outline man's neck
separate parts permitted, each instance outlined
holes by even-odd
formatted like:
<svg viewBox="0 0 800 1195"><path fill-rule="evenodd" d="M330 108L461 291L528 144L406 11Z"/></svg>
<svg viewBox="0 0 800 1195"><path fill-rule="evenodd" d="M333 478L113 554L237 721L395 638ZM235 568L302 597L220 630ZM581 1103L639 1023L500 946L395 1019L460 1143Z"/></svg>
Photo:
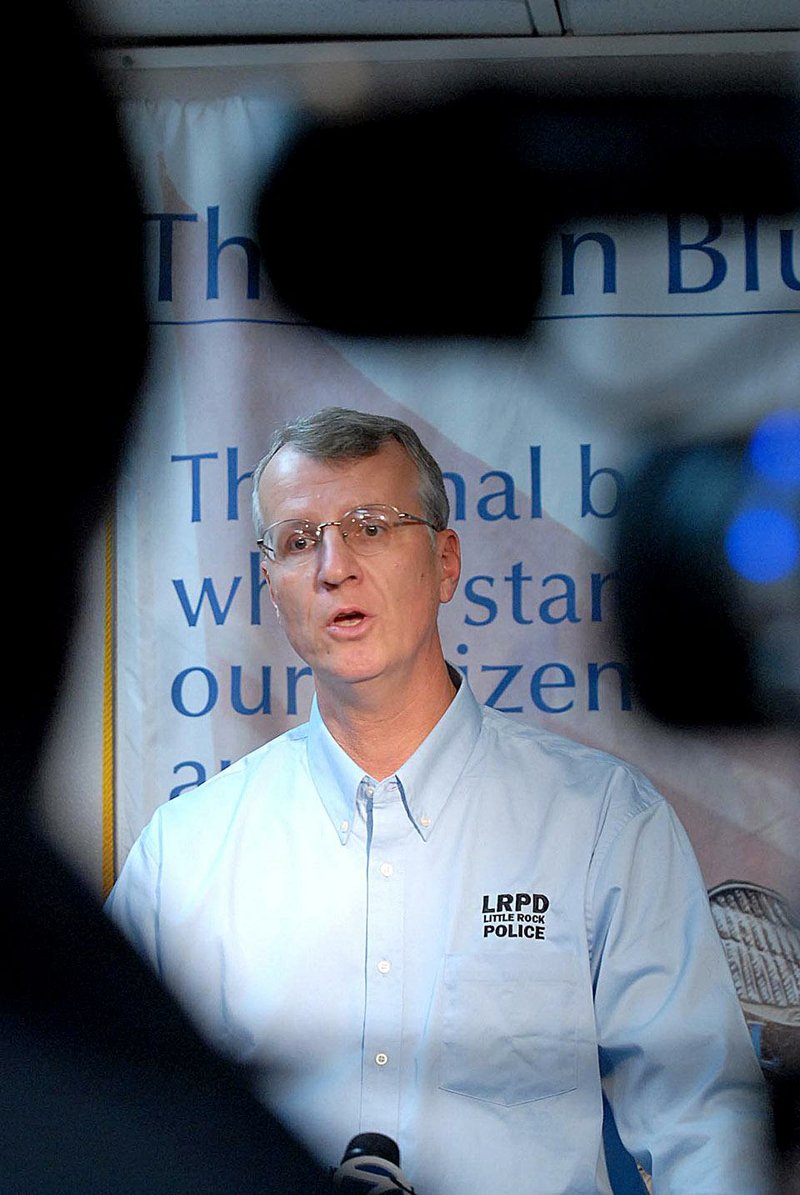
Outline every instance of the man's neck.
<svg viewBox="0 0 800 1195"><path fill-rule="evenodd" d="M352 760L374 779L380 781L393 774L411 757L449 707L457 691L443 657L435 675L426 677L423 684L409 685L398 691L397 685L381 678L351 686L347 693L329 691L325 686L317 685L317 700L322 719L332 736Z"/></svg>

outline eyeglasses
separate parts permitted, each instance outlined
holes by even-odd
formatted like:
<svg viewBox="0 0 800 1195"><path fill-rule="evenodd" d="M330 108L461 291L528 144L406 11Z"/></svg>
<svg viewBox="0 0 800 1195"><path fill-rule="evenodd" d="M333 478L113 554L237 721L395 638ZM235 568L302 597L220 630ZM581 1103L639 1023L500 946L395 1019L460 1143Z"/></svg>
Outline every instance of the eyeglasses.
<svg viewBox="0 0 800 1195"><path fill-rule="evenodd" d="M321 544L324 530L328 527L339 527L343 540L359 555L377 554L390 547L397 529L407 526L422 525L438 530L432 522L388 505L368 505L344 513L340 519L316 524L304 519L283 520L270 525L257 542L266 556L279 564L295 565L313 558L316 549Z"/></svg>

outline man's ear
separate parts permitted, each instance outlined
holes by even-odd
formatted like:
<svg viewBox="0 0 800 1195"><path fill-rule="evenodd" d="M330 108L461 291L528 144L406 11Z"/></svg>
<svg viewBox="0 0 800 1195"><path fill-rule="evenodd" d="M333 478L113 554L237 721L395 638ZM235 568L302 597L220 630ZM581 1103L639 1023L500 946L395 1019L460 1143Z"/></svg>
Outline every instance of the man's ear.
<svg viewBox="0 0 800 1195"><path fill-rule="evenodd" d="M455 594L459 581L461 569L461 547L459 538L456 532L449 528L436 533L437 539L437 552L440 568L440 601L444 603L449 602Z"/></svg>
<svg viewBox="0 0 800 1195"><path fill-rule="evenodd" d="M276 600L270 576L267 567L267 563L266 559L262 557L260 568L262 574L267 584L270 598L272 604L279 618L279 609Z"/></svg>

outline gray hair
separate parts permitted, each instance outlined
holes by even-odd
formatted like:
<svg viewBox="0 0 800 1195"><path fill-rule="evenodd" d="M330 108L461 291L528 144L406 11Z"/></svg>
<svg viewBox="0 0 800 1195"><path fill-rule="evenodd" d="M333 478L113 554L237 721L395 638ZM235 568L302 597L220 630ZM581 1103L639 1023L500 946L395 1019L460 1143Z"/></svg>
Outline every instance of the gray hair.
<svg viewBox="0 0 800 1195"><path fill-rule="evenodd" d="M445 530L449 520L449 504L440 467L413 429L404 422L385 416L370 414L338 407L328 407L314 414L295 419L278 428L273 435L267 452L253 471L253 516L258 538L262 537L265 526L258 495L259 484L264 469L280 448L289 445L316 461L350 461L373 456L387 441L394 440L403 447L417 468L419 476L419 497L424 516L439 530Z"/></svg>

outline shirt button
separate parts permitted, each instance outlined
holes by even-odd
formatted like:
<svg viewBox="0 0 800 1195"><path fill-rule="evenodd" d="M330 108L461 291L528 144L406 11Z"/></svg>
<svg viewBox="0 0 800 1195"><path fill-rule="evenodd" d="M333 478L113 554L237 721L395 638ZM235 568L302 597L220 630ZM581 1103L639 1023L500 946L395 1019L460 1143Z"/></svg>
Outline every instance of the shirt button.
<svg viewBox="0 0 800 1195"><path fill-rule="evenodd" d="M389 973L391 969L391 962L387 960L380 960L377 965L377 968L380 973L385 975Z"/></svg>
<svg viewBox="0 0 800 1195"><path fill-rule="evenodd" d="M431 822L430 817L426 815L422 815L420 819L420 824L426 828L430 826Z"/></svg>
<svg viewBox="0 0 800 1195"><path fill-rule="evenodd" d="M366 795L369 797L372 797L374 793L374 787L371 785L366 785L365 788Z"/></svg>
<svg viewBox="0 0 800 1195"><path fill-rule="evenodd" d="M383 876L387 878L392 876L394 871L393 865L388 862L383 862L380 867L380 871Z"/></svg>
<svg viewBox="0 0 800 1195"><path fill-rule="evenodd" d="M340 824L340 831L344 833L348 831L349 827L349 821L342 821Z"/></svg>
<svg viewBox="0 0 800 1195"><path fill-rule="evenodd" d="M384 1053L378 1053L375 1057L375 1061L378 1066L385 1066L388 1062L388 1056Z"/></svg>

